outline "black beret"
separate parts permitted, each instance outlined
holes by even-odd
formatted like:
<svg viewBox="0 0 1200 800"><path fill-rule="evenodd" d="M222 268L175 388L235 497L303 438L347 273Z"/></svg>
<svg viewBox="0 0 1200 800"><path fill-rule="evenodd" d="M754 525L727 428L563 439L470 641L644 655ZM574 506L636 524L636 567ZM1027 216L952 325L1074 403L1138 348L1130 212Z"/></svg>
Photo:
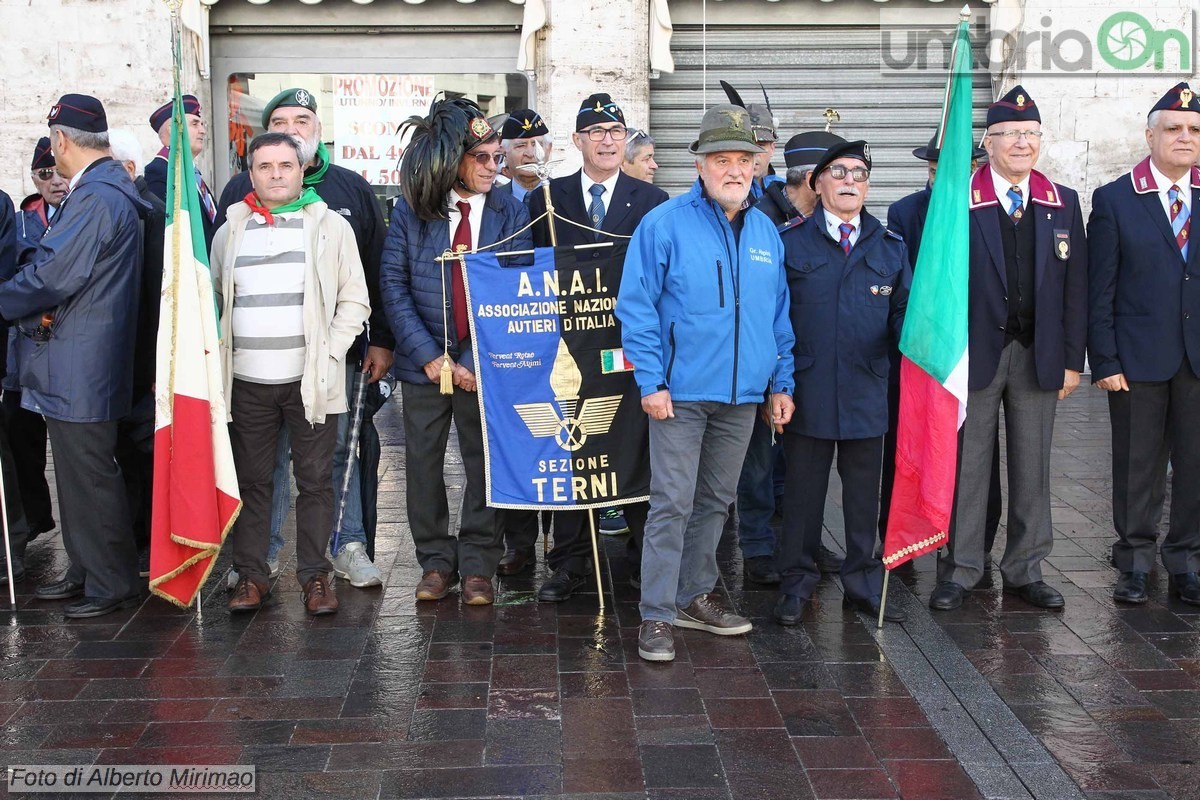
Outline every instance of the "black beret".
<svg viewBox="0 0 1200 800"><path fill-rule="evenodd" d="M860 159L870 171L872 165L869 144L864 140L855 140L833 145L828 148L818 162L809 178L810 187L815 189L816 178L834 161L843 157Z"/></svg>
<svg viewBox="0 0 1200 800"><path fill-rule="evenodd" d="M264 107L262 113L262 127L266 130L270 130L270 118L273 111L279 107L301 107L307 109L315 114L317 110L317 104L315 96L307 90L302 88L291 88L280 92L271 99Z"/></svg>
<svg viewBox="0 0 1200 800"><path fill-rule="evenodd" d="M155 132L159 131L163 125L170 121L172 113L173 101L170 101L154 111L149 118L149 124ZM200 115L201 109L198 99L194 95L187 94L182 96L184 115Z"/></svg>
<svg viewBox="0 0 1200 800"><path fill-rule="evenodd" d="M594 125L612 122L619 122L625 126L625 118L623 112L607 93L595 93L584 99L577 114L576 127L576 132L581 131Z"/></svg>
<svg viewBox="0 0 1200 800"><path fill-rule="evenodd" d="M939 161L940 149L936 146L938 134L935 132L926 146L916 148L912 150L912 154L917 158L925 161L934 162ZM986 155L986 149L977 146L973 146L971 159L976 160L983 159Z"/></svg>
<svg viewBox="0 0 1200 800"><path fill-rule="evenodd" d="M56 162L51 148L51 144L48 137L41 137L36 144L31 165L31 170L48 169L56 166Z"/></svg>
<svg viewBox="0 0 1200 800"><path fill-rule="evenodd" d="M90 96L79 94L65 94L51 108L46 119L50 126L61 125L90 133L103 133L108 131L106 115L100 100Z"/></svg>
<svg viewBox="0 0 1200 800"><path fill-rule="evenodd" d="M987 112L986 123L987 127L1000 122L1017 121L1024 121L1041 122L1040 112L1033 100L1021 85L1017 85L1011 91L989 106Z"/></svg>
<svg viewBox="0 0 1200 800"><path fill-rule="evenodd" d="M1151 112L1163 110L1178 110L1200 112L1200 100L1186 82L1181 82L1168 91L1152 108Z"/></svg>
<svg viewBox="0 0 1200 800"><path fill-rule="evenodd" d="M790 138L785 145L784 152L785 165L789 168L813 165L817 163L825 151L831 146L845 142L844 138L832 133L824 131L800 133Z"/></svg>
<svg viewBox="0 0 1200 800"><path fill-rule="evenodd" d="M502 126L500 138L505 140L533 138L549 133L548 128L539 114L531 109L519 109L510 113Z"/></svg>

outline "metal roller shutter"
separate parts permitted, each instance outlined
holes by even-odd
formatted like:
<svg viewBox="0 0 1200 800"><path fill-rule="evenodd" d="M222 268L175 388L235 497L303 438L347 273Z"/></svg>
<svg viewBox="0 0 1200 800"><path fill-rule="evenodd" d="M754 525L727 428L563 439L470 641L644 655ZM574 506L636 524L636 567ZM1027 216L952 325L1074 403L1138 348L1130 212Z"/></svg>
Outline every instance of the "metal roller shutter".
<svg viewBox="0 0 1200 800"><path fill-rule="evenodd" d="M717 80L724 79L737 88L746 102L762 102L762 82L779 122L780 143L773 162L778 173L783 174L783 142L800 131L823 129L825 108L836 108L842 117L832 130L847 139L865 138L872 147L873 168L869 205L873 214L884 219L889 203L922 187L926 180L925 164L911 156L912 149L928 142L938 119L945 86L945 73L933 70L880 73L880 34L876 25L720 25L707 26L708 105L727 102ZM701 26L676 24L671 42L676 71L650 81L650 131L656 140L657 184L673 195L684 191L695 179L694 159L686 150L695 137L703 106L701 91L703 57ZM975 82L975 128L979 136L991 97L990 81L985 71L977 71Z"/></svg>

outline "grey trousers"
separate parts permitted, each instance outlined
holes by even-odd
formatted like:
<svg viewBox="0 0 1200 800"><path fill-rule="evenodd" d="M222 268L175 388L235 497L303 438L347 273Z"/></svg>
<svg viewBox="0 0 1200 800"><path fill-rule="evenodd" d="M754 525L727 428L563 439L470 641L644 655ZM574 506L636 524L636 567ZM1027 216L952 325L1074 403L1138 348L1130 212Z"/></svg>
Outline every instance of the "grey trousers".
<svg viewBox="0 0 1200 800"><path fill-rule="evenodd" d="M757 408L755 404L734 405L717 402L674 402L674 418L650 421L651 498L642 551L640 619L674 622L677 609L686 608L695 598L713 590L719 577L715 552L735 495Z"/></svg>
<svg viewBox="0 0 1200 800"><path fill-rule="evenodd" d="M406 506L417 556L423 571L437 570L492 578L503 552L502 530L497 512L486 505L485 465L478 393L457 389L450 395L442 395L437 384L412 384L402 383L403 418L406 441ZM457 537L449 532L449 512L444 470L451 420L455 426L466 479Z"/></svg>
<svg viewBox="0 0 1200 800"><path fill-rule="evenodd" d="M53 452L64 545L71 563L67 576L71 581L83 583L85 596L105 600L122 599L136 595L139 590L136 546L130 532L130 522L123 476L115 457L118 422L76 423L47 418L46 423Z"/></svg>
<svg viewBox="0 0 1200 800"><path fill-rule="evenodd" d="M952 581L970 590L983 575L985 530L992 460L1001 402L1005 411L1009 488L1007 545L999 566L1005 585L1022 586L1042 579L1041 562L1051 553L1053 542L1049 480L1050 453L1058 391L1041 389L1038 384L1033 349L1014 341L1003 348L995 377L988 387L969 392L966 418L963 429L955 504L949 543L938 559L938 581Z"/></svg>

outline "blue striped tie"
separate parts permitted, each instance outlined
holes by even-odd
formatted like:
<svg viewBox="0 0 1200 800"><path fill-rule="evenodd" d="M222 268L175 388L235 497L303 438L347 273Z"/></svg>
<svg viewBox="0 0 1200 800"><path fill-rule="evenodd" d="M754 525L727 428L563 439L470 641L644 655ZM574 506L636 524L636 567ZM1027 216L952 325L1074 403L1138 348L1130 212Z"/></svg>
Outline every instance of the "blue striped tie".
<svg viewBox="0 0 1200 800"><path fill-rule="evenodd" d="M1006 193L1008 198L1011 202L1009 213L1014 223L1019 222L1023 214L1022 203L1022 194L1019 186L1013 185Z"/></svg>
<svg viewBox="0 0 1200 800"><path fill-rule="evenodd" d="M605 215L606 211L602 196L606 190L604 184L594 183L589 189L592 199L588 210L591 221L591 226L598 230L601 228ZM597 233L595 237L598 241L601 235Z"/></svg>
<svg viewBox="0 0 1200 800"><path fill-rule="evenodd" d="M1171 222L1172 229L1184 260L1186 261L1188 254L1188 247L1190 231L1190 212L1188 208L1180 199L1180 191L1178 187L1173 185L1168 191L1168 198L1170 202Z"/></svg>

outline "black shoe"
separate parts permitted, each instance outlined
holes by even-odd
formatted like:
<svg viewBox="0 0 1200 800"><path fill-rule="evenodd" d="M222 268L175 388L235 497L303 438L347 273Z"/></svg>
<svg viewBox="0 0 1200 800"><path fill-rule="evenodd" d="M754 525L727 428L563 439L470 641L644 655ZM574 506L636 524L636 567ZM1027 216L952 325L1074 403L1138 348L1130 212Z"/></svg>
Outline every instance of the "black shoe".
<svg viewBox="0 0 1200 800"><path fill-rule="evenodd" d="M1200 606L1200 575L1196 572L1189 572L1172 575L1170 581L1170 591L1178 597L1182 602L1192 605Z"/></svg>
<svg viewBox="0 0 1200 800"><path fill-rule="evenodd" d="M130 597L117 599L85 597L64 607L64 617L68 619L77 619L97 617L121 610L136 607L140 602L140 597L136 595Z"/></svg>
<svg viewBox="0 0 1200 800"><path fill-rule="evenodd" d="M144 549L138 551L138 562L139 576L147 579L150 575L150 550L148 546Z"/></svg>
<svg viewBox="0 0 1200 800"><path fill-rule="evenodd" d="M35 590L34 595L36 600L63 600L83 595L84 587L83 583L75 583L66 577L55 582L38 586Z"/></svg>
<svg viewBox="0 0 1200 800"><path fill-rule="evenodd" d="M1117 602L1131 604L1142 604L1148 601L1147 582L1149 573L1136 571L1121 573L1113 592L1113 599Z"/></svg>
<svg viewBox="0 0 1200 800"><path fill-rule="evenodd" d="M553 602L561 602L570 598L575 591L584 585L588 578L586 574L571 572L565 569L557 569L550 578L545 581L538 589L537 596L538 601Z"/></svg>
<svg viewBox="0 0 1200 800"><path fill-rule="evenodd" d="M930 597L929 605L931 609L946 611L958 609L962 605L965 592L964 587L954 582L948 581L943 581L938 583Z"/></svg>
<svg viewBox="0 0 1200 800"><path fill-rule="evenodd" d="M870 598L859 598L843 597L843 607L852 609L867 614L877 621L880 611L881 599L878 595ZM883 619L888 622L901 623L907 620L905 612L898 609L892 604L888 604L884 611Z"/></svg>
<svg viewBox="0 0 1200 800"><path fill-rule="evenodd" d="M780 583L781 577L774 567L773 560L770 556L757 556L744 559L743 570L744 578L750 582L765 585L776 585Z"/></svg>
<svg viewBox="0 0 1200 800"><path fill-rule="evenodd" d="M30 523L30 531L27 539L27 543L32 541L42 534L52 532L56 527L56 522L52 517L35 524Z"/></svg>
<svg viewBox="0 0 1200 800"><path fill-rule="evenodd" d="M1062 609L1065 605L1065 601L1061 593L1043 581L1036 581L1020 586L1004 585L1004 592L1016 595L1031 605L1047 609Z"/></svg>
<svg viewBox="0 0 1200 800"><path fill-rule="evenodd" d="M779 624L785 626L793 626L800 623L808 604L808 600L786 593L780 595L773 610L773 618Z"/></svg>
<svg viewBox="0 0 1200 800"><path fill-rule="evenodd" d="M823 545L819 545L816 562L820 572L824 574L836 574L840 573L844 559L836 553Z"/></svg>
<svg viewBox="0 0 1200 800"><path fill-rule="evenodd" d="M13 576L13 580L14 584L19 583L26 577L26 571L23 564L23 560L14 558L12 562ZM0 586L8 586L8 575L7 564L2 560L0 560Z"/></svg>
<svg viewBox="0 0 1200 800"><path fill-rule="evenodd" d="M533 550L520 550L510 549L505 552L497 567L497 574L503 576L512 576L520 573L536 564L536 557Z"/></svg>

